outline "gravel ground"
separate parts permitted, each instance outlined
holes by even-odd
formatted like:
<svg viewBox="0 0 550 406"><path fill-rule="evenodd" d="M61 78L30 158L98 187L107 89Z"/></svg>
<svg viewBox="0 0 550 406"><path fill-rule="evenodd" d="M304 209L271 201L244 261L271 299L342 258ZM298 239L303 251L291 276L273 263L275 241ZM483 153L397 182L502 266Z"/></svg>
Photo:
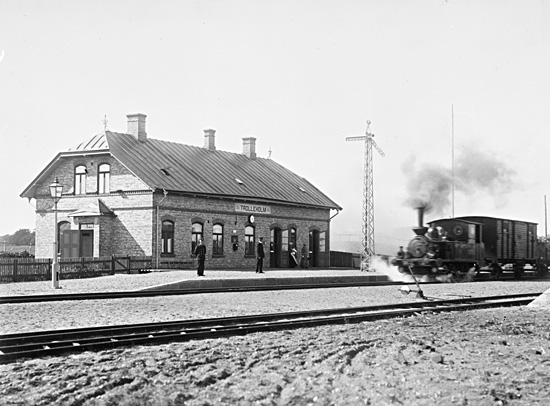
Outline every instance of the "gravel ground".
<svg viewBox="0 0 550 406"><path fill-rule="evenodd" d="M282 332L257 333L246 336L155 346L145 346L24 361L0 366L0 404L19 405L357 405L546 405L550 396L550 318L547 309L518 308L416 315L412 317L347 325L318 327ZM396 287L363 287L357 288L215 294L75 302L59 302L1 306L2 333L81 326L209 317L414 301L413 296L401 296ZM545 291L550 288L550 282L533 282L523 281L424 285L425 296L445 298Z"/></svg>

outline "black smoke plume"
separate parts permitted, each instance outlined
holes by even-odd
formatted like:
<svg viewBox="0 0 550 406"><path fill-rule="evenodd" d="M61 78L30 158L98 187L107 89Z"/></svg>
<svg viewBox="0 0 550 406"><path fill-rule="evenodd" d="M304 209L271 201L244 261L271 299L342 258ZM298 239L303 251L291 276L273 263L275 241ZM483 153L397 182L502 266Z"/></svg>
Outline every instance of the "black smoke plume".
<svg viewBox="0 0 550 406"><path fill-rule="evenodd" d="M513 189L515 171L504 162L496 157L473 147L462 147L455 159L454 172L455 191L461 192L470 195L476 194L480 198L478 193L483 192L485 197L492 196L497 204L503 204L506 200L507 190ZM405 205L415 209L420 207L424 208L425 213L444 214L451 204L451 198L453 179L453 169L437 163L426 162L418 164L415 157L411 157L402 164L402 170L405 176L408 195Z"/></svg>

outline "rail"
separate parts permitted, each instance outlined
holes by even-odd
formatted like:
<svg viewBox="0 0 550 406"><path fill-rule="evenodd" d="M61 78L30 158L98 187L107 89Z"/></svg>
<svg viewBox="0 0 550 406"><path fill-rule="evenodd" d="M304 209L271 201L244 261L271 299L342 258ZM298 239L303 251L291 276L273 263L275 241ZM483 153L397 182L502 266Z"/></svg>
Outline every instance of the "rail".
<svg viewBox="0 0 550 406"><path fill-rule="evenodd" d="M422 312L462 311L494 307L527 305L541 293L532 293L501 296L496 296L461 299L439 300L364 307L330 309L296 312L253 315L221 318L185 320L155 323L44 331L0 335L0 365L24 358L36 358L74 352L92 351L137 345L152 345L201 339L240 335L256 332L282 330L323 325L353 323L398 317L406 317Z"/></svg>

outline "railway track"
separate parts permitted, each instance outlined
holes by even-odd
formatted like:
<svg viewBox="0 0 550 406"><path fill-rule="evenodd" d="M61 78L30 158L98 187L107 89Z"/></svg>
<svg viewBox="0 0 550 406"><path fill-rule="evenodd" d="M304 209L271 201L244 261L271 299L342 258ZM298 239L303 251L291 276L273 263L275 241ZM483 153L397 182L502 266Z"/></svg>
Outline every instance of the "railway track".
<svg viewBox="0 0 550 406"><path fill-rule="evenodd" d="M387 305L266 314L221 318L184 320L167 322L143 324L108 326L0 335L0 363L4 364L25 358L36 358L74 352L95 351L137 345L151 345L236 335L242 335L255 332L283 330L332 324L354 323L388 318L409 316L423 312L463 311L493 307L520 306L527 304L542 293L443 300L433 300Z"/></svg>

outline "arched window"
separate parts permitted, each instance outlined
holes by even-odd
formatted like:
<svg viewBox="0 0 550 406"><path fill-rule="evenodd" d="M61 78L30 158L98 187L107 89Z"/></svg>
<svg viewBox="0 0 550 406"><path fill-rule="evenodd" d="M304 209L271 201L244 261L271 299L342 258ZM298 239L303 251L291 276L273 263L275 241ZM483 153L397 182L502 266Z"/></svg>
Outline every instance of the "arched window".
<svg viewBox="0 0 550 406"><path fill-rule="evenodd" d="M192 226L192 232L191 253L194 253L199 240L199 239L203 239L203 224L199 223L193 223Z"/></svg>
<svg viewBox="0 0 550 406"><path fill-rule="evenodd" d="M255 254L255 228L252 226L246 226L245 229L245 255L250 256L256 255Z"/></svg>
<svg viewBox="0 0 550 406"><path fill-rule="evenodd" d="M86 165L80 165L76 167L75 168L75 176L74 193L75 195L86 194L86 180L87 170L85 166Z"/></svg>
<svg viewBox="0 0 550 406"><path fill-rule="evenodd" d="M224 228L222 224L214 224L213 227L213 240L212 251L213 255L223 255L223 247L224 243L223 228Z"/></svg>
<svg viewBox="0 0 550 406"><path fill-rule="evenodd" d="M98 193L102 194L103 193L109 193L110 189L110 165L106 163L102 164L100 164L98 168Z"/></svg>
<svg viewBox="0 0 550 406"><path fill-rule="evenodd" d="M166 220L162 222L162 231L161 235L162 243L161 241L162 246L161 251L162 254L174 254L174 222Z"/></svg>

